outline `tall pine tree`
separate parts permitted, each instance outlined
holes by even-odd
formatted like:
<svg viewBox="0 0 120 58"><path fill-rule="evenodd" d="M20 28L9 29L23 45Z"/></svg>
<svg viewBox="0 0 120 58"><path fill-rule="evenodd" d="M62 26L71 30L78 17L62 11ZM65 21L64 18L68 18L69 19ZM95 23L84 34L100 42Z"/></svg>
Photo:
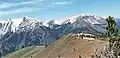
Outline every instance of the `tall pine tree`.
<svg viewBox="0 0 120 58"><path fill-rule="evenodd" d="M119 44L120 40L120 37L119 39L117 35L118 33L118 29L116 27L116 23L114 17L108 16L110 17L106 18L106 20L108 24L107 28L106 26L107 33L106 34L109 38L109 44L110 50L113 50L115 58L118 56L120 49L119 50L120 46L120 42Z"/></svg>

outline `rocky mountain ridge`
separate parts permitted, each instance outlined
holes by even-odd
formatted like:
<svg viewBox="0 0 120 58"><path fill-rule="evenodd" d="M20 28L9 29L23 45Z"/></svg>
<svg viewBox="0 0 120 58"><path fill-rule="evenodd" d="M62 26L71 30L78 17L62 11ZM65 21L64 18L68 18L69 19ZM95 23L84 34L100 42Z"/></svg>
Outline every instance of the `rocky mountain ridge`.
<svg viewBox="0 0 120 58"><path fill-rule="evenodd" d="M45 21L44 21L32 18L25 17L21 20L19 21L15 21L11 20L11 19L6 21L2 20L0 22L0 50L3 55L5 55L9 53L22 48L27 46L36 45L51 44L61 37L62 36L66 34L72 33L76 33L81 32L89 33L97 35L105 33L106 30L105 29L107 25L107 23L104 18L98 16L92 15L77 15L72 17L71 17L67 19L61 20L57 22L55 21L57 20Z"/></svg>

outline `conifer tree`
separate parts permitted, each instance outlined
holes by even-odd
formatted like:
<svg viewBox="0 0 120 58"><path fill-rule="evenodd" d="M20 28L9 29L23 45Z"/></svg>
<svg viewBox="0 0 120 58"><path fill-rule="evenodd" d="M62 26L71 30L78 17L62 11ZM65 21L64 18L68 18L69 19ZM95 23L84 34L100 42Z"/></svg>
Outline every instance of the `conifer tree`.
<svg viewBox="0 0 120 58"><path fill-rule="evenodd" d="M116 27L116 23L114 17L108 16L110 17L106 18L106 20L108 24L107 29L106 27L107 33L106 34L109 38L109 46L110 50L113 50L114 52L114 54L115 58L117 57L119 52L120 45L119 41L120 43L120 37L119 39L117 35L118 33L118 29Z"/></svg>

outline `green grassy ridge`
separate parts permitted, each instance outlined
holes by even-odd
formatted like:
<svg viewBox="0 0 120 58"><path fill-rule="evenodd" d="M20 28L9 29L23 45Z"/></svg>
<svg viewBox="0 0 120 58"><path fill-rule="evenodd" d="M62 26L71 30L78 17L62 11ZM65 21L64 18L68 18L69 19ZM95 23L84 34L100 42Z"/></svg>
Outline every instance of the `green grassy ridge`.
<svg viewBox="0 0 120 58"><path fill-rule="evenodd" d="M32 47L27 47L14 52L7 55L2 58L29 58L29 57L34 55L36 53L40 51L45 49L46 48L42 47L30 46Z"/></svg>
<svg viewBox="0 0 120 58"><path fill-rule="evenodd" d="M20 57L29 51L35 48L32 46L31 47L27 47L14 52L9 54L2 58L19 58Z"/></svg>
<svg viewBox="0 0 120 58"><path fill-rule="evenodd" d="M37 47L33 49L27 53L26 53L22 56L20 57L22 58L26 58L32 56L34 56L36 53L41 51L45 49L44 47Z"/></svg>

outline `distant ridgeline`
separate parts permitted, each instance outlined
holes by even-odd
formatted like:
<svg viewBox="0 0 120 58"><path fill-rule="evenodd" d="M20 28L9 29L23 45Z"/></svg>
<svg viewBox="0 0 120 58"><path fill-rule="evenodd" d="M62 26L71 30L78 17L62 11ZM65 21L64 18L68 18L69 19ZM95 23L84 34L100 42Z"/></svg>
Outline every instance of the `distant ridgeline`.
<svg viewBox="0 0 120 58"><path fill-rule="evenodd" d="M117 27L120 28L120 19L116 19Z"/></svg>
<svg viewBox="0 0 120 58"><path fill-rule="evenodd" d="M119 37L120 35L120 19L117 18L116 20L116 24L117 28L119 31L118 30Z"/></svg>
<svg viewBox="0 0 120 58"><path fill-rule="evenodd" d="M53 20L47 22L43 22L43 21L32 18L28 18L24 17L23 20L19 21L15 21L10 19L10 20L5 21L0 20L0 50L2 55L5 55L9 53L13 52L17 50L28 46L37 45L42 45L51 44L64 35L71 33L79 33L77 32L81 33L84 32L90 34L98 35L102 35L105 34L106 30L107 23L105 19L101 17L93 15L77 15L72 17L68 19L67 19L60 24L58 24ZM60 22L62 21L57 21Z"/></svg>

